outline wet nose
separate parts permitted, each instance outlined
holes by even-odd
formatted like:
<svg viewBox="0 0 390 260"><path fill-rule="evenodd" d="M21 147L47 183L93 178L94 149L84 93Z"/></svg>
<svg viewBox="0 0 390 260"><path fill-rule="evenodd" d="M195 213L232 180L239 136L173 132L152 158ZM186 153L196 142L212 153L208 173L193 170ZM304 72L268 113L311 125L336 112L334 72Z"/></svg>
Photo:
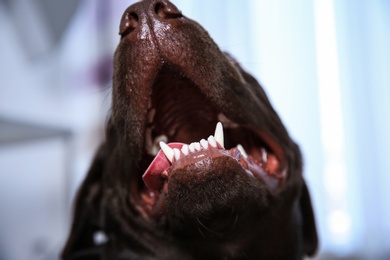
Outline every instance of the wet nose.
<svg viewBox="0 0 390 260"><path fill-rule="evenodd" d="M146 15L151 19L156 19L168 21L172 19L176 19L182 17L182 13L175 5L170 2L166 0L159 1L153 0L144 0L129 7L125 12L122 17L119 34L120 34L122 38L128 35L133 33L138 28L142 25L142 21L147 21L140 18L144 15Z"/></svg>
<svg viewBox="0 0 390 260"><path fill-rule="evenodd" d="M165 19L174 19L182 17L181 11L173 4L171 2L167 1L163 2L164 1L159 1L154 4L154 11L160 18Z"/></svg>

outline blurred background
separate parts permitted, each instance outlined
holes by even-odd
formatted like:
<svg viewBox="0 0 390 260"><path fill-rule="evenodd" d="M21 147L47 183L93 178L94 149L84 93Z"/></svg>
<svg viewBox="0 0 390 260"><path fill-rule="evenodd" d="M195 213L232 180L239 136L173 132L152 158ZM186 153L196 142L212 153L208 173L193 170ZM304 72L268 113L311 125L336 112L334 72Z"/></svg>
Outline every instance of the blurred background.
<svg viewBox="0 0 390 260"><path fill-rule="evenodd" d="M262 0L244 1L222 0L174 0L185 15L196 20L205 27L222 49L229 52L262 83L276 109L293 137L301 146L305 159L305 176L312 195L321 243L317 259L390 259L390 161L387 157L390 152L390 1L384 0L296 0ZM109 108L113 53L119 40L118 29L121 16L126 7L135 1L79 0L0 0L0 260L57 259L69 229L71 203L78 186L85 175L95 150L103 136L103 127Z"/></svg>

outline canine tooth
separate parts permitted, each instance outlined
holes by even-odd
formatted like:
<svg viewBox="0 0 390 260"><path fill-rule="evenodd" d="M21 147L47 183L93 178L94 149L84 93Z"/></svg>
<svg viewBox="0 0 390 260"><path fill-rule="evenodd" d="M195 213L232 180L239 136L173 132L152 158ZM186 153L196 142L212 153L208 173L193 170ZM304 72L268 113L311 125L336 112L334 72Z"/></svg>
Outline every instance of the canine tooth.
<svg viewBox="0 0 390 260"><path fill-rule="evenodd" d="M188 155L189 153L189 146L187 145L183 145L182 149L181 147L181 151L184 155Z"/></svg>
<svg viewBox="0 0 390 260"><path fill-rule="evenodd" d="M172 148L170 148L167 144L162 141L160 141L160 144L159 142L162 151L163 151L168 160L172 163L173 161L174 156L174 152Z"/></svg>
<svg viewBox="0 0 390 260"><path fill-rule="evenodd" d="M243 156L244 158L248 158L248 156L245 150L241 144L239 144L238 143L237 148Z"/></svg>
<svg viewBox="0 0 390 260"><path fill-rule="evenodd" d="M195 147L194 143L192 143L189 145L189 149L191 153L194 153L195 151Z"/></svg>
<svg viewBox="0 0 390 260"><path fill-rule="evenodd" d="M179 160L181 156L180 155L180 150L176 148L173 149L175 159L178 160Z"/></svg>
<svg viewBox="0 0 390 260"><path fill-rule="evenodd" d="M201 150L201 146L199 142L196 142L195 141L194 146L197 151L200 151Z"/></svg>
<svg viewBox="0 0 390 260"><path fill-rule="evenodd" d="M218 122L216 126L215 132L214 136L217 143L219 143L222 148L224 148L224 140L223 127L221 122Z"/></svg>
<svg viewBox="0 0 390 260"><path fill-rule="evenodd" d="M201 146L205 149L208 149L208 142L204 139L203 138L200 142Z"/></svg>
<svg viewBox="0 0 390 260"><path fill-rule="evenodd" d="M207 140L208 140L208 142L212 147L217 148L217 144L215 139L214 136L210 135L212 136L209 136Z"/></svg>
<svg viewBox="0 0 390 260"><path fill-rule="evenodd" d="M263 162L267 162L268 161L267 157L267 153L265 149L263 148L261 148L262 158Z"/></svg>

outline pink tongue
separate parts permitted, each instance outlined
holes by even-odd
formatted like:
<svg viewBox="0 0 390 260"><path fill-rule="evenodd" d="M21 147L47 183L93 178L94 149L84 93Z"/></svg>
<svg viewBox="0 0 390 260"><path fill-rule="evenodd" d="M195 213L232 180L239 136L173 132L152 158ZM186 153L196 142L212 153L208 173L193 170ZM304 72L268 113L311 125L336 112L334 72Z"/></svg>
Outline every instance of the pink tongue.
<svg viewBox="0 0 390 260"><path fill-rule="evenodd" d="M143 175L143 179L147 187L153 190L159 191L162 187L163 186L164 178L162 177L162 173L168 168L172 165L171 164L163 152L160 150ZM182 143L170 143L166 144L171 148L176 148L181 149L184 144Z"/></svg>

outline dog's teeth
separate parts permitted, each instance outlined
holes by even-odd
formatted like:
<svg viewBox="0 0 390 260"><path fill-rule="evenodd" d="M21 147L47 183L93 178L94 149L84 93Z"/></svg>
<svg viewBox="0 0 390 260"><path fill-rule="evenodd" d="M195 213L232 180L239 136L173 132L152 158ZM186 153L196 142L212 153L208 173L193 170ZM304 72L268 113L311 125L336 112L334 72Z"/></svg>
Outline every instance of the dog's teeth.
<svg viewBox="0 0 390 260"><path fill-rule="evenodd" d="M241 144L239 144L238 143L237 148L243 156L244 158L248 158L248 156L245 150Z"/></svg>
<svg viewBox="0 0 390 260"><path fill-rule="evenodd" d="M180 157L181 154L179 149L175 148L173 149L175 160L176 158L176 161L180 159L181 155Z"/></svg>
<svg viewBox="0 0 390 260"><path fill-rule="evenodd" d="M208 142L204 139L200 140L200 142L201 146L205 149L208 149Z"/></svg>
<svg viewBox="0 0 390 260"><path fill-rule="evenodd" d="M168 146L167 144L162 141L158 144L160 144L161 149L167 158L171 163L173 162L174 154L174 153L173 149Z"/></svg>
<svg viewBox="0 0 390 260"><path fill-rule="evenodd" d="M191 153L194 153L195 151L195 147L194 143L192 143L189 145L189 149Z"/></svg>
<svg viewBox="0 0 390 260"><path fill-rule="evenodd" d="M266 163L268 161L267 156L267 151L263 148L261 148L262 159L264 163L265 162Z"/></svg>
<svg viewBox="0 0 390 260"><path fill-rule="evenodd" d="M193 143L196 150L199 151L201 150L201 146L199 142L194 142L196 143Z"/></svg>
<svg viewBox="0 0 390 260"><path fill-rule="evenodd" d="M188 155L189 153L189 146L187 145L183 145L182 149L181 147L181 151L184 155Z"/></svg>
<svg viewBox="0 0 390 260"><path fill-rule="evenodd" d="M224 147L224 140L223 127L221 122L218 122L216 126L215 132L214 136L217 143L219 143L219 144L223 149Z"/></svg>
<svg viewBox="0 0 390 260"><path fill-rule="evenodd" d="M213 148L217 148L217 144L215 139L214 136L210 135L212 136L209 136L207 140L208 140L209 145L213 147Z"/></svg>

